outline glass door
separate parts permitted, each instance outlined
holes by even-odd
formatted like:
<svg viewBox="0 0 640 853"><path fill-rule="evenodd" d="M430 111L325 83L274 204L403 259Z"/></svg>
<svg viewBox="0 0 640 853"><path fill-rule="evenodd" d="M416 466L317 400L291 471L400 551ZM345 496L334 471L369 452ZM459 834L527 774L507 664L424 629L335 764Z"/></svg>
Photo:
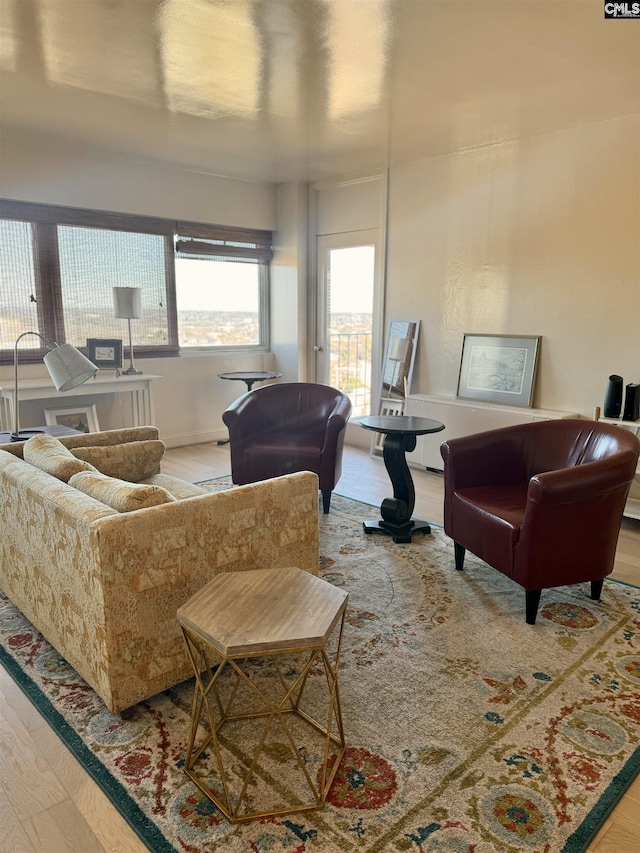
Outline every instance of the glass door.
<svg viewBox="0 0 640 853"><path fill-rule="evenodd" d="M350 396L353 408L353 417L371 414L372 387L377 389L377 377L371 366L378 363L381 287L381 273L380 230L375 229L318 237L318 297L316 343L315 348L317 381L337 388Z"/></svg>

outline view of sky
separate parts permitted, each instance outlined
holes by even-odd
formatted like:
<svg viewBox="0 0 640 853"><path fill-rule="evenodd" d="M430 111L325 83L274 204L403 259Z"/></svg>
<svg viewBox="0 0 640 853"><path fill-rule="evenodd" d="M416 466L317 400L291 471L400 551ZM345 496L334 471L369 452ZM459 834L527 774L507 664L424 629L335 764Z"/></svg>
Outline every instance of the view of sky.
<svg viewBox="0 0 640 853"><path fill-rule="evenodd" d="M374 262L375 252L374 246L359 246L340 249L331 249L330 254L330 313L335 314L364 313L372 313L373 307Z"/></svg>

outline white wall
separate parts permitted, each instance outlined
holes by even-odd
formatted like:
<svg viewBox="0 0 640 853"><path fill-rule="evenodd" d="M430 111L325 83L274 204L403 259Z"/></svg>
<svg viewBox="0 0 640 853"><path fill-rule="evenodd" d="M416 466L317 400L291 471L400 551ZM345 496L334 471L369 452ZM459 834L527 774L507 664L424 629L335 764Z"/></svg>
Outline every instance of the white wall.
<svg viewBox="0 0 640 853"><path fill-rule="evenodd" d="M148 161L128 159L115 153L65 147L54 140L38 138L4 128L1 135L0 195L8 199L153 216L199 222L269 230L277 228L275 185L232 179L211 174L180 169Z"/></svg>
<svg viewBox="0 0 640 853"><path fill-rule="evenodd" d="M38 140L5 130L2 137L0 183L0 196L11 199L255 228L275 230L277 223L276 189L274 185L248 182L128 160L113 154L61 147L50 140ZM218 373L234 370L275 369L272 354L190 356L159 359L136 358L136 366L146 373L162 375L164 379L154 384L156 423L165 442L171 446L221 439L227 434L220 415L229 403L247 389L244 383L217 379ZM96 402L100 428L129 426L128 394L97 398L74 398L74 402ZM43 423L42 405L25 401L20 408L22 426L32 426ZM42 364L20 366L20 378L47 377L46 368ZM13 385L13 367L0 367L0 383ZM56 402L58 409L65 404L62 393Z"/></svg>
<svg viewBox="0 0 640 853"><path fill-rule="evenodd" d="M412 391L455 395L464 332L542 335L534 407L574 411L591 418L595 406L602 406L608 375L620 373L626 383L640 381L640 119L632 116L395 166L390 171L386 301L388 318L421 319L422 327Z"/></svg>
<svg viewBox="0 0 640 853"><path fill-rule="evenodd" d="M385 320L409 318L423 321L412 391L455 395L463 333L468 332L542 335L541 357L534 406L575 411L591 417L594 406L602 405L608 374L620 373L626 382L640 382L640 117L632 116L394 166L390 169ZM304 187L293 183L283 188L185 172L95 153L73 151L4 133L0 194L8 198L274 229L280 217L277 241L274 305L274 344L280 361L264 355L135 360L139 369L164 376L155 395L158 428L170 446L224 436L220 413L244 388L240 383L218 380L217 373L234 369L280 369L294 379L295 351L302 356L306 285L304 233ZM101 400L98 410L101 426L120 426L122 417L118 401ZM24 403L24 426L43 422L41 409ZM337 213L349 211L347 183L340 186ZM21 367L22 376L45 376L43 365ZM0 368L0 383L12 382L12 367ZM343 225L322 220L323 231L340 230Z"/></svg>
<svg viewBox="0 0 640 853"><path fill-rule="evenodd" d="M283 381L308 381L308 295L307 256L308 224L307 185L298 181L278 186L277 201L278 230L275 235L274 255L271 266L271 346L277 370L283 374Z"/></svg>

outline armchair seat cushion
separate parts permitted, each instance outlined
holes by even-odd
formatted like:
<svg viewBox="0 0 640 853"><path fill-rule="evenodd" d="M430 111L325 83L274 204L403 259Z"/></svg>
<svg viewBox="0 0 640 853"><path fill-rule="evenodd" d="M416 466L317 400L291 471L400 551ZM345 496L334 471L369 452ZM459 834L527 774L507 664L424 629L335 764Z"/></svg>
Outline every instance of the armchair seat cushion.
<svg viewBox="0 0 640 853"><path fill-rule="evenodd" d="M261 480L283 474L304 470L316 471L319 467L321 459L322 445L324 437L303 434L297 435L280 432L274 432L256 440L253 444L245 449L245 461L251 468L254 474L259 474Z"/></svg>

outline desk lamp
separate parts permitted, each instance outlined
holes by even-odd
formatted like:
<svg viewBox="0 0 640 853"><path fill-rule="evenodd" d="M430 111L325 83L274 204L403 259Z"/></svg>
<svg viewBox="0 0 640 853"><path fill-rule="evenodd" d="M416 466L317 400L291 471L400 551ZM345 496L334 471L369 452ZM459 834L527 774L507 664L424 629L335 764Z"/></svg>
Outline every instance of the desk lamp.
<svg viewBox="0 0 640 853"><path fill-rule="evenodd" d="M18 370L18 343L25 335L36 335L44 342L49 351L44 357L44 363L57 390L61 392L67 391L85 382L96 375L98 368L86 357L70 344L60 345L47 339L38 332L28 331L23 333L17 338L14 348L14 429L10 436L11 441L24 441L31 435L43 431L36 429L26 429L21 431L19 427Z"/></svg>
<svg viewBox="0 0 640 853"><path fill-rule="evenodd" d="M128 369L123 371L123 375L137 375L142 374L141 370L136 369L134 361L134 356L132 343L131 324L131 319L142 319L141 300L141 289L133 287L113 287L114 316L117 318L123 318L128 320L130 366Z"/></svg>

